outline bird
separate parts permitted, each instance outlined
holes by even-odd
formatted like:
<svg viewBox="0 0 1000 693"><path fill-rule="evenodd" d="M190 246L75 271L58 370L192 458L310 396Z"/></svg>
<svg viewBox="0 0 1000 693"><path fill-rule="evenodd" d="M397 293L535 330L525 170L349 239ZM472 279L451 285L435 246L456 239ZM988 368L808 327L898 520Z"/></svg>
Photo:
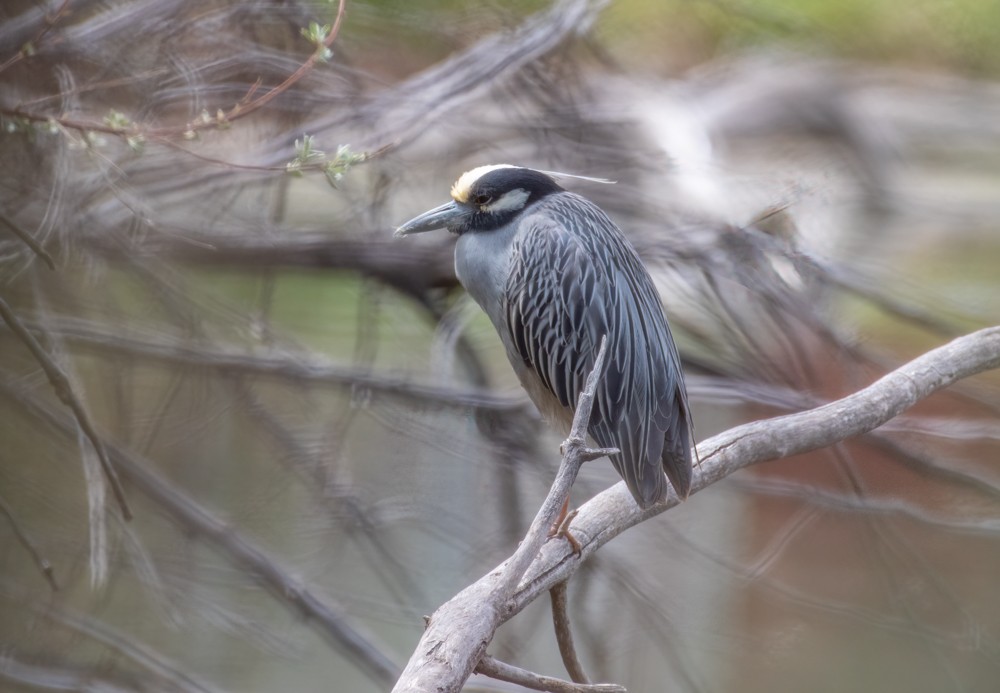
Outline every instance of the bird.
<svg viewBox="0 0 1000 693"><path fill-rule="evenodd" d="M595 395L588 433L601 447L619 450L609 458L640 508L647 509L667 496L667 479L679 498L685 499L691 491L693 427L679 355L653 281L627 236L595 203L560 186L555 180L562 175L509 164L479 166L461 175L451 188L451 200L400 225L394 233L397 238L444 228L458 236L455 251L456 278L492 321L521 385L544 418L569 430L580 393L595 362L602 338L606 338L608 352Z"/></svg>

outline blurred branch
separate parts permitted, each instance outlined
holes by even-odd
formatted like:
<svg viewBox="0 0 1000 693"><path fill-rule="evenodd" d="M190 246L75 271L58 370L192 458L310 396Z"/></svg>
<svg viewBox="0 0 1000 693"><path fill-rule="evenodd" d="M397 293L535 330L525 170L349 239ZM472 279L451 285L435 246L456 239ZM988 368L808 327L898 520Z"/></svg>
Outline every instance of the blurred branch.
<svg viewBox="0 0 1000 693"><path fill-rule="evenodd" d="M459 692L501 623L510 619L546 591L571 577L586 558L623 531L672 507L680 501L674 496L644 512L638 508L621 482L582 505L572 528L582 547L579 560L560 542L550 542L535 556L523 580L511 590L509 575L513 558L468 587L435 612L394 692L427 690L426 681L432 681L441 692ZM824 447L876 428L929 395L961 379L1000 366L1000 327L991 327L959 338L915 359L854 394L815 409L738 426L703 442L699 447L700 466L695 470L692 494L703 489L743 467Z"/></svg>
<svg viewBox="0 0 1000 693"><path fill-rule="evenodd" d="M106 647L109 653L129 661L142 669L145 683L158 690L181 691L188 693L217 693L220 689L209 683L200 680L169 659L165 654L136 638L135 634L126 633L103 621L78 612L66 606L53 603L32 601L27 592L2 586L0 591L8 599L28 604L31 610L40 617L61 625Z"/></svg>
<svg viewBox="0 0 1000 693"><path fill-rule="evenodd" d="M80 429L91 443L98 456L102 469L125 519L132 520L132 514L117 474L109 459L100 437L96 431L82 402L73 389L67 376L30 332L24 327L5 301L0 296L0 316L12 331L28 348L45 373L57 396L72 412Z"/></svg>
<svg viewBox="0 0 1000 693"><path fill-rule="evenodd" d="M441 244L412 244L403 248L392 240L386 230L367 231L359 239L340 239L329 234L301 231L291 234L252 236L245 232L206 234L177 229L175 233L161 233L146 239L136 247L126 247L108 238L90 239L103 254L116 259L128 254L131 260L155 257L222 267L281 269L286 268L346 269L377 278L389 285L411 293L429 288L458 286L455 274L451 239Z"/></svg>
<svg viewBox="0 0 1000 693"><path fill-rule="evenodd" d="M58 591L59 587L55 579L53 567L50 561L43 555L35 542L31 537L21 526L5 498L0 495L0 511L6 516L17 539L28 552L48 583L52 591Z"/></svg>
<svg viewBox="0 0 1000 693"><path fill-rule="evenodd" d="M928 310L897 299L879 287L875 281L852 269L824 262L819 278L830 285L838 287L867 301L887 314L899 318L940 336L955 337L961 333L961 328L955 321L942 318ZM821 267L815 260L811 260L817 267Z"/></svg>
<svg viewBox="0 0 1000 693"><path fill-rule="evenodd" d="M876 515L901 517L923 525L948 532L1000 538L1000 522L991 518L976 519L972 517L962 520L960 512L951 517L939 510L932 510L899 498L883 498L876 494L862 496L825 490L812 485L785 480L740 479L735 482L735 486L750 493L781 498L792 498L808 502L810 507L846 513L863 513L867 515Z"/></svg>
<svg viewBox="0 0 1000 693"><path fill-rule="evenodd" d="M133 693L141 688L140 682L133 680L122 680L96 673L93 667L82 667L75 664L38 664L25 662L15 658L5 652L0 658L0 678L35 690L68 691L100 691L104 693Z"/></svg>
<svg viewBox="0 0 1000 693"><path fill-rule="evenodd" d="M0 212L0 221L10 229L12 233L16 236L36 254L39 258L43 260L50 269L55 270L56 266L53 258L34 238L31 234L18 226L15 222L2 212Z"/></svg>
<svg viewBox="0 0 1000 693"><path fill-rule="evenodd" d="M36 53L43 39L68 12L70 0L63 0L62 4L53 12L45 12L42 26L31 40L22 45L17 52L6 59L0 66L0 73L2 73L17 62Z"/></svg>
<svg viewBox="0 0 1000 693"><path fill-rule="evenodd" d="M256 97L256 93L261 85L260 79L252 85L243 98L226 111L219 109L214 116L202 117L186 123L182 126L171 126L156 128L145 128L134 122L116 122L84 120L35 112L18 107L0 107L0 114L36 122L54 122L65 128L82 132L94 132L131 138L140 137L151 140L166 141L179 136L191 139L201 130L227 127L234 121L254 113L287 91L304 77L319 62L325 62L331 55L330 48L340 32L346 7L346 0L339 0L335 13L332 26L322 26L313 22L306 37L315 43L315 49L305 61L281 83ZM68 4L67 0L52 19L47 16L42 35L49 30ZM0 72L23 53L24 49L0 66Z"/></svg>
<svg viewBox="0 0 1000 693"><path fill-rule="evenodd" d="M150 499L189 533L200 536L246 569L284 605L307 618L357 665L377 681L387 684L396 679L399 669L386 653L387 648L376 644L372 637L363 633L344 614L342 609L327 598L320 596L289 574L269 555L239 534L229 525L210 513L181 490L155 473L153 462L110 442L104 442L104 448L115 463L122 477ZM16 402L23 410L48 423L65 436L75 437L75 427L71 419L58 413L34 396L11 385L13 378L0 381L0 393Z"/></svg>
<svg viewBox="0 0 1000 693"><path fill-rule="evenodd" d="M495 88L500 80L548 54L569 38L586 33L609 0L558 0L548 9L533 15L514 30L492 34L473 45L390 89L384 91L369 103L347 116L322 116L302 129L307 132L322 132L347 120L374 126L364 149L378 149L413 138L433 123L442 112L454 108L485 90Z"/></svg>
<svg viewBox="0 0 1000 693"><path fill-rule="evenodd" d="M251 385L238 378L233 378L232 387L254 425L267 432L272 440L285 450L285 454L278 456L279 462L302 480L302 487L315 497L318 505L352 537L362 546L371 549L361 552L361 560L370 564L374 576L401 605L404 601L402 593L408 594L421 603L428 601L406 567L392 552L378 532L379 528L370 506L364 503L355 489L345 484L338 484L323 457L302 443L267 407L256 395Z"/></svg>
<svg viewBox="0 0 1000 693"><path fill-rule="evenodd" d="M299 382L336 385L361 391L368 390L420 402L432 402L439 405L461 408L477 407L500 411L513 411L525 407L524 399L500 396L486 390L466 389L410 382L404 379L376 375L367 370L341 366L315 354L295 354L275 349L266 355L221 348L217 346L180 340L159 332L150 334L144 339L133 338L103 329L95 323L71 318L52 321L48 326L75 347L115 357L128 356L169 365L212 369L219 375L247 375L276 377ZM33 323L27 323L25 330L38 329Z"/></svg>

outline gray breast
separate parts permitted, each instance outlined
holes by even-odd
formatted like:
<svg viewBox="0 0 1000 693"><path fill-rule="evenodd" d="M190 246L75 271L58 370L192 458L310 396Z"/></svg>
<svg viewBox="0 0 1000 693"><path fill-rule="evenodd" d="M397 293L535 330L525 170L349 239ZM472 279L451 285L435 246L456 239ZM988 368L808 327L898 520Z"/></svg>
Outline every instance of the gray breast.
<svg viewBox="0 0 1000 693"><path fill-rule="evenodd" d="M503 227L489 231L479 232L467 232L459 238L455 253L455 264L456 274L462 285L487 314L499 332L503 332L502 314L502 296L510 269L511 250L518 226L516 221Z"/></svg>
<svg viewBox="0 0 1000 693"><path fill-rule="evenodd" d="M524 223L529 215L522 214L512 223L495 230L465 233L459 239L456 249L455 261L456 273L463 286L488 315L499 335L509 361L520 382L544 418L552 424L568 433L573 411L561 405L524 360L514 344L507 320L506 295L512 264L514 249L525 241L519 236L530 229L530 224Z"/></svg>

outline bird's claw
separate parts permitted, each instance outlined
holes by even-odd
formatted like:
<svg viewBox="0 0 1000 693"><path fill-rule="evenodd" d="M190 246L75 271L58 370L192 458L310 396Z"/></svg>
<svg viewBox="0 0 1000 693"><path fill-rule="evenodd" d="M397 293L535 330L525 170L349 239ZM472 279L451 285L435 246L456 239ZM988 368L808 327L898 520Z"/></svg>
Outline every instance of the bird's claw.
<svg viewBox="0 0 1000 693"><path fill-rule="evenodd" d="M578 557L582 555L582 547L578 540L574 537L570 531L569 526L578 513L579 509L575 509L565 514L563 518L554 525L550 530L548 534L548 539L557 538L563 538L568 542L574 555Z"/></svg>

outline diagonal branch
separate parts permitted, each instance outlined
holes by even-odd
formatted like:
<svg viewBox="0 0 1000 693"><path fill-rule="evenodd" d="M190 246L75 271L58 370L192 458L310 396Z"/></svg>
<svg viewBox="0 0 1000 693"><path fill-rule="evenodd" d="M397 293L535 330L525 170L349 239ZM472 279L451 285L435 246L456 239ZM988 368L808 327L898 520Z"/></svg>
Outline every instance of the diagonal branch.
<svg viewBox="0 0 1000 693"><path fill-rule="evenodd" d="M594 364L578 403L569 437L564 444L564 454L555 478L549 491L519 547L505 565L500 584L501 588L513 588L522 577L544 543L567 498L583 463L610 453L604 450L591 450L586 447L586 437L597 383L603 372L603 365L606 352L606 337L602 337L600 347Z"/></svg>
<svg viewBox="0 0 1000 693"><path fill-rule="evenodd" d="M119 478L111 461L83 403L74 390L67 376L29 330L25 328L8 304L0 296L0 317L29 350L42 368L60 400L72 411L79 427L89 440L98 456L104 474L125 519L132 520L132 514Z"/></svg>
<svg viewBox="0 0 1000 693"><path fill-rule="evenodd" d="M29 233L20 227L8 216L0 212L0 221L16 236L27 246L34 252L36 256L43 260L50 269L55 270L56 266L53 258L35 238Z"/></svg>
<svg viewBox="0 0 1000 693"><path fill-rule="evenodd" d="M20 543L31 556L36 565L42 573L53 592L59 591L59 587L56 581L52 564L45 556L37 544L28 533L24 530L4 497L0 495L0 513L6 516L13 532Z"/></svg>
<svg viewBox="0 0 1000 693"><path fill-rule="evenodd" d="M959 338L908 363L855 394L811 410L739 426L707 440L699 446L701 462L692 482L692 495L747 465L818 449L877 428L932 393L959 380L1000 366L1000 327L991 327ZM436 612L394 690L458 692L498 628L551 588L572 576L586 558L623 531L678 504L676 496L644 511L638 509L622 481L581 506L572 531L582 545L579 560L560 541L545 544L519 585L505 595L502 582L503 564L472 584Z"/></svg>

